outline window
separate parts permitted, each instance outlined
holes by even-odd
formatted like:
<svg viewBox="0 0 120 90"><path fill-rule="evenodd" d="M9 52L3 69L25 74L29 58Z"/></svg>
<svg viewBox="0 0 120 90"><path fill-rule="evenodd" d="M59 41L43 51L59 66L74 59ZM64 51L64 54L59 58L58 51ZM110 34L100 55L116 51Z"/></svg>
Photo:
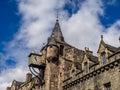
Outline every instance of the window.
<svg viewBox="0 0 120 90"><path fill-rule="evenodd" d="M104 85L105 90L111 90L111 83L110 82L105 84Z"/></svg>
<svg viewBox="0 0 120 90"><path fill-rule="evenodd" d="M89 71L89 67L87 62L85 62L84 65L85 73L88 73Z"/></svg>
<svg viewBox="0 0 120 90"><path fill-rule="evenodd" d="M63 55L64 46L62 45L60 45L60 55Z"/></svg>
<svg viewBox="0 0 120 90"><path fill-rule="evenodd" d="M52 46L49 47L52 48Z"/></svg>
<svg viewBox="0 0 120 90"><path fill-rule="evenodd" d="M104 51L102 54L101 52L102 62L103 65L106 64L106 53Z"/></svg>

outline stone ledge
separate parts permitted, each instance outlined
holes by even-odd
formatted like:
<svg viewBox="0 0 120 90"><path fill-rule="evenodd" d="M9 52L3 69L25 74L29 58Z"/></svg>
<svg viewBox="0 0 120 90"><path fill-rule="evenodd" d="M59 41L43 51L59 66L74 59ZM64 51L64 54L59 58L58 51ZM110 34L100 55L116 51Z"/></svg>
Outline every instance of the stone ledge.
<svg viewBox="0 0 120 90"><path fill-rule="evenodd" d="M81 82L86 81L86 80L91 78L102 73L111 69L115 67L118 67L120 63L120 59L118 59L116 60L101 67L96 70L93 71L77 79L73 81L72 82L72 78L70 78L65 81L62 83L66 83L67 80L69 80L67 81L71 80L70 83L67 84L63 86L63 90L67 90L67 89L76 85Z"/></svg>

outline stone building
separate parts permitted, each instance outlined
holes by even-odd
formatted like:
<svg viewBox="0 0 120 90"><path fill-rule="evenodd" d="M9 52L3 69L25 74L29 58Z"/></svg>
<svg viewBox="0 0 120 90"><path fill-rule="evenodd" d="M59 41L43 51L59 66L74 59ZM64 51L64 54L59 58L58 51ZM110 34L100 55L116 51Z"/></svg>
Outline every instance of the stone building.
<svg viewBox="0 0 120 90"><path fill-rule="evenodd" d="M97 56L93 55L93 52L86 47L85 50L81 50L74 47L70 45L65 41L62 33L60 27L58 20L57 20L53 29L53 31L51 35L48 39L47 43L39 52L35 51L30 53L29 58L29 67L36 68L39 70L38 76L36 75L32 76L29 72L26 76L26 80L25 82L21 82L14 80L12 83L11 87L7 87L7 90L120 90L120 47L115 47L108 44L104 42L103 37L104 36L101 36L101 40L97 51L96 51L98 55ZM36 60L33 64L32 60Z"/></svg>

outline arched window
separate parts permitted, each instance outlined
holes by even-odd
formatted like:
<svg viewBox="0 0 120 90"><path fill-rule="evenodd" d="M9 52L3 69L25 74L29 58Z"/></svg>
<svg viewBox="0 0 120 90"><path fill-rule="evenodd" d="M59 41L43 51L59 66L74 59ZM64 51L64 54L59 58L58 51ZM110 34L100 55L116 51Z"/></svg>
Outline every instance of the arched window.
<svg viewBox="0 0 120 90"><path fill-rule="evenodd" d="M64 46L62 45L60 45L60 55L63 56L63 54Z"/></svg>
<svg viewBox="0 0 120 90"><path fill-rule="evenodd" d="M85 73L89 73L89 67L88 62L85 62L84 65Z"/></svg>
<svg viewBox="0 0 120 90"><path fill-rule="evenodd" d="M102 54L101 52L102 64L105 65L106 63L106 53L104 51Z"/></svg>

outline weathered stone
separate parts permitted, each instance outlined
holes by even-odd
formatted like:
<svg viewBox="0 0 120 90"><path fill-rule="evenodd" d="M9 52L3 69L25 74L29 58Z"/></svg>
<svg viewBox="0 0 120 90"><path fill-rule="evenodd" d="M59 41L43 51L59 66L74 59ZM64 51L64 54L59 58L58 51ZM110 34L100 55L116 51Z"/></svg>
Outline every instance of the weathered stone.
<svg viewBox="0 0 120 90"><path fill-rule="evenodd" d="M103 41L103 37L102 37L97 53L98 51L98 57L93 55L92 51L89 50L89 48L85 48L85 52L84 50L80 50L66 43L62 34L59 24L58 20L55 25L55 27L52 34L51 33L51 37L49 37L48 44L41 49L42 54L41 58L42 62L43 62L46 64L44 72L44 76L43 74L40 74L42 79L44 83L40 84L40 79L36 77L32 77L31 74L27 74L27 77L25 82L19 82L15 80L12 83L11 87L8 87L7 90L120 90L120 52L117 48L107 44Z"/></svg>

